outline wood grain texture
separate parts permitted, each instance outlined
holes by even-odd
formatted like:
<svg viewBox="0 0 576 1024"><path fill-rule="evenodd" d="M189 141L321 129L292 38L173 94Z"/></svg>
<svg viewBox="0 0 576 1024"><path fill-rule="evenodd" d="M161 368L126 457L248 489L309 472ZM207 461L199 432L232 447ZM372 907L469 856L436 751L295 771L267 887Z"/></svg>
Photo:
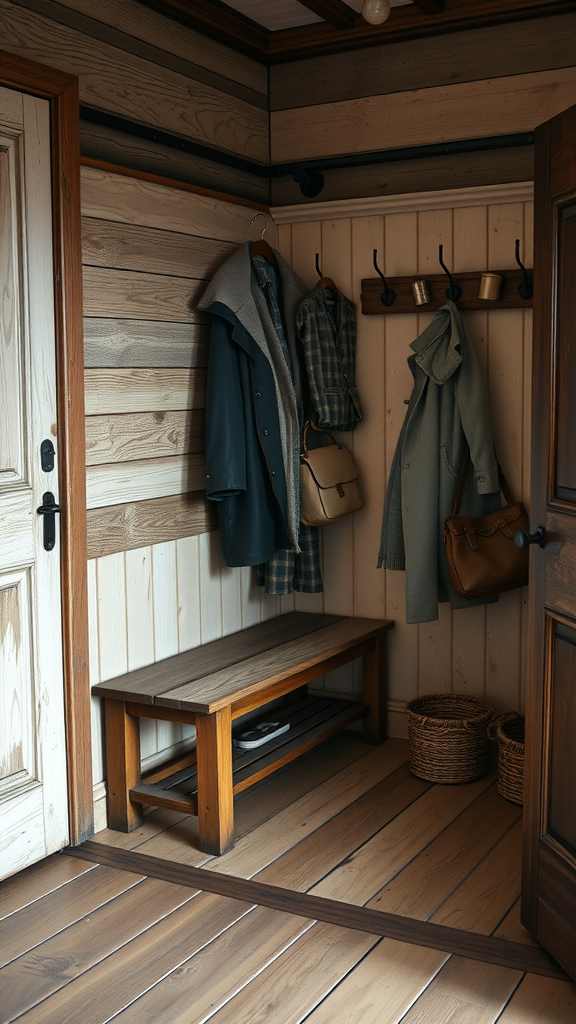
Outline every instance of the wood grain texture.
<svg viewBox="0 0 576 1024"><path fill-rule="evenodd" d="M20 0L21 6L46 17L57 23L78 31L89 37L114 46L120 50L144 59L155 65L177 72L197 82L213 87L219 91L244 99L248 102L265 109L265 99L259 90L254 90L219 73L217 66L212 69L190 59L190 51L186 57L175 54L157 45L157 40L146 40L131 32L122 31L118 23L106 22L105 17L93 18L94 10L81 2L63 5L52 0ZM134 20L142 21L142 14ZM224 56L226 51L222 48Z"/></svg>
<svg viewBox="0 0 576 1024"><path fill-rule="evenodd" d="M161 412L203 408L205 401L205 371L201 369L154 368L105 368L89 369L84 372L86 415L113 414L151 412Z"/></svg>
<svg viewBox="0 0 576 1024"><path fill-rule="evenodd" d="M420 945L466 955L482 961L556 977L564 977L547 953L527 946L399 916L362 907L357 907L327 898L301 894L262 882L242 879L202 868L196 868L186 865L172 865L146 854L115 849L89 840L73 851L72 855L89 858L100 864L117 865L121 863L129 870L141 872L149 877L158 877L237 899L241 899L299 916L304 916L375 935L383 935Z"/></svg>
<svg viewBox="0 0 576 1024"><path fill-rule="evenodd" d="M45 858L40 862L3 881L2 886L2 896L0 906L1 920L16 912L24 906L58 889L83 872L78 870L75 860L64 855L56 854Z"/></svg>
<svg viewBox="0 0 576 1024"><path fill-rule="evenodd" d="M397 43L386 50L386 59L382 60L382 50L376 46L365 50L361 56L352 51L276 65L270 69L270 106L273 111L376 95L451 85L457 82L482 80L572 66L574 62L572 39L576 31L576 14L568 13L552 18L542 18L477 29L473 32L463 31L437 37L431 46L429 36ZM358 60L362 61L362 74L358 75Z"/></svg>
<svg viewBox="0 0 576 1024"><path fill-rule="evenodd" d="M143 273L89 266L85 266L83 276L83 315L102 317L107 316L134 319L198 323L207 323L206 315L197 311L196 304L206 287L205 282L201 281L150 273Z"/></svg>
<svg viewBox="0 0 576 1024"><path fill-rule="evenodd" d="M263 689L294 677L359 646L365 641L378 636L381 630L391 628L391 623L365 619L343 619L338 622L318 630L305 637L287 642L270 653L265 653L244 659L237 665L221 670L191 684L184 684L177 689L167 690L156 698L156 703L166 707L173 706L210 714L231 702L235 704Z"/></svg>
<svg viewBox="0 0 576 1024"><path fill-rule="evenodd" d="M156 321L148 321L86 317L84 321L84 364L86 368L105 367L206 367L209 325L195 325Z"/></svg>
<svg viewBox="0 0 576 1024"><path fill-rule="evenodd" d="M30 950L53 934L89 913L107 899L111 899L137 882L143 876L107 868L98 868L70 879L66 893L68 900L62 899L62 893L58 890L46 894L31 902L17 913L18 928L14 927L16 921L11 917L6 919L0 928L0 961L3 966Z"/></svg>
<svg viewBox="0 0 576 1024"><path fill-rule="evenodd" d="M260 63L249 59L240 53L186 27L181 25L174 31L172 22L132 0L124 0L120 6L115 0L102 0L96 9L90 0L62 0L65 6L88 15L146 42L150 43L187 60L192 60L205 68L265 95L267 91L267 76L265 67Z"/></svg>
<svg viewBox="0 0 576 1024"><path fill-rule="evenodd" d="M198 807L198 812L201 850L206 853L222 855L232 848L234 841L231 714L229 705L212 715L198 716L196 721L197 735Z"/></svg>
<svg viewBox="0 0 576 1024"><path fill-rule="evenodd" d="M252 206L244 201L238 203L194 190L192 186L179 187L177 183L150 181L148 176L131 176L127 174L99 168L83 166L81 172L83 215L123 223L134 224L221 240L242 243L255 236L250 223L251 216L261 205ZM271 244L274 244L274 229L270 224Z"/></svg>
<svg viewBox="0 0 576 1024"><path fill-rule="evenodd" d="M197 187L203 191L217 191L230 200L241 197L244 202L253 201L259 204L268 204L270 200L270 184L267 178L250 172L220 164L212 160L180 151L172 147L104 126L80 120L80 149L82 161L93 160L130 169Z"/></svg>
<svg viewBox="0 0 576 1024"><path fill-rule="evenodd" d="M140 548L147 545L191 537L217 529L217 518L213 503L206 500L202 493L183 494L175 495L89 510L87 514L88 545L87 550L89 559L102 557L117 552Z"/></svg>
<svg viewBox="0 0 576 1024"><path fill-rule="evenodd" d="M127 699L138 698L139 702L154 704L156 696L173 687L202 677L233 665L241 658L249 658L263 652L269 651L296 638L300 638L337 621L337 617L294 612L253 626L249 630L227 636L182 653L162 663L147 666L136 673L114 679L106 688L98 687L97 695Z"/></svg>
<svg viewBox="0 0 576 1024"><path fill-rule="evenodd" d="M138 719L127 713L123 702L107 700L104 707L105 714L107 771L108 786L107 795L107 814L110 827L123 831L132 831L140 825L142 818L140 808L132 803L129 795L130 789L140 781L140 752Z"/></svg>
<svg viewBox="0 0 576 1024"><path fill-rule="evenodd" d="M196 454L204 451L204 410L186 410L180 411L119 414L115 415L88 416L86 423L86 465L124 462L170 455Z"/></svg>
<svg viewBox="0 0 576 1024"><path fill-rule="evenodd" d="M395 195L439 189L446 189L531 180L534 174L534 147L526 147L435 157L426 159L395 161L390 163L322 171L326 182L320 198L327 201L382 195ZM299 204L305 201L299 187L289 176L272 181L272 205Z"/></svg>
<svg viewBox="0 0 576 1024"><path fill-rule="evenodd" d="M474 963L458 957L452 957L442 968L426 990L404 1017L406 1024L423 1024L427 1020L433 1020L439 1013L449 1020L451 1016L471 1024L490 1024L498 1018L521 978L521 974L503 967Z"/></svg>
<svg viewBox="0 0 576 1024"><path fill-rule="evenodd" d="M422 144L443 142L454 138L455 128L446 114L449 108L456 110L458 119L457 137L463 139L527 131L576 101L576 68L528 74L370 97L273 113L271 119L273 161L310 159L339 154L345 151L354 153L413 145L415 137Z"/></svg>
<svg viewBox="0 0 576 1024"><path fill-rule="evenodd" d="M210 279L218 268L238 248L235 244L200 237L192 238L188 235L167 231L160 231L135 225L123 225L100 219L82 218L82 249L84 265L139 271L205 280Z"/></svg>
<svg viewBox="0 0 576 1024"><path fill-rule="evenodd" d="M0 6L0 25L4 48L17 55L35 60L46 61L79 78L81 101L139 122L149 124L235 152L242 152L265 162L268 157L268 130L266 113L259 108L204 84L194 83L191 98L191 80L181 74L153 65L148 61L85 35L40 15L3 0Z"/></svg>
<svg viewBox="0 0 576 1024"><path fill-rule="evenodd" d="M205 482L205 462L202 455L176 456L143 460L131 463L87 467L86 508L92 509L171 495L184 494L202 489Z"/></svg>
<svg viewBox="0 0 576 1024"><path fill-rule="evenodd" d="M193 891L158 881L133 880L127 885L130 876L124 873L125 891L115 894L108 885L109 901L104 901L104 885L100 891L101 905L87 911L88 922L80 918L63 927L61 931L39 942L34 949L11 963L4 973L6 987L2 1010L7 1018L17 1017L65 987L71 979L93 968L107 955L113 954L140 932L147 930L194 897Z"/></svg>

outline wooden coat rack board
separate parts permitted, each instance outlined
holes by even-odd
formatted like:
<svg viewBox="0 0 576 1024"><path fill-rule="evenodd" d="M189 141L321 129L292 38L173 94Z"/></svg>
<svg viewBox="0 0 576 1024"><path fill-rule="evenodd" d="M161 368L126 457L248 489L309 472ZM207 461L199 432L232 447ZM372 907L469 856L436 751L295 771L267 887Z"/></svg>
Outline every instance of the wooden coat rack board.
<svg viewBox="0 0 576 1024"><path fill-rule="evenodd" d="M380 300L384 289L382 281L379 277L362 280L361 302L363 315L399 314L435 311L447 302L446 291L449 283L445 273L430 275L424 274L393 278L386 277L386 284L388 288L395 291L397 296L393 304L387 306ZM502 280L498 300L479 299L478 294L482 272L452 273L453 280L462 290L462 295L457 304L460 310L527 308L532 306L532 299L522 299L517 290L524 279L521 269L492 271L501 276ZM418 280L425 280L430 296L430 302L422 305L416 305L412 290L412 284ZM532 275L532 271L528 269L527 274Z"/></svg>

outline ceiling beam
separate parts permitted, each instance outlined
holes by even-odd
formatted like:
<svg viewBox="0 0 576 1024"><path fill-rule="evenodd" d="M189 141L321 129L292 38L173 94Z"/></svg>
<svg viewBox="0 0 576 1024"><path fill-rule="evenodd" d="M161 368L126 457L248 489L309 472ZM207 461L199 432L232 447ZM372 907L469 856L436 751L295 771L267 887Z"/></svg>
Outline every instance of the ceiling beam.
<svg viewBox="0 0 576 1024"><path fill-rule="evenodd" d="M336 30L326 23L322 23L277 31L269 35L268 61L270 65L346 51L418 38L428 38L432 35L486 27L509 22L576 12L576 0L471 0L446 0L443 10L432 19L413 3L407 6L393 7L387 21L379 26L370 26L359 16L353 28L344 32Z"/></svg>
<svg viewBox="0 0 576 1024"><path fill-rule="evenodd" d="M269 32L261 26L216 0L137 0L143 5L208 36L261 62L267 62Z"/></svg>
<svg viewBox="0 0 576 1024"><path fill-rule="evenodd" d="M444 9L444 0L413 0L414 3L427 15L438 13Z"/></svg>
<svg viewBox="0 0 576 1024"><path fill-rule="evenodd" d="M147 6L265 64L275 64L362 48L429 36L576 11L576 0L445 0L442 9L432 18L422 10L422 5L437 0L427 0L393 8L387 21L381 26L371 26L360 16L356 17L353 26L345 30L336 28L326 21L297 28L270 32L217 0L136 0ZM311 7L313 0L306 1L305 6ZM314 0L325 4L329 0Z"/></svg>
<svg viewBox="0 0 576 1024"><path fill-rule="evenodd" d="M300 5L310 10L321 17L332 26L338 29L348 29L353 27L357 17L356 12L341 0L298 0ZM442 2L442 0L422 0L423 3L430 3Z"/></svg>

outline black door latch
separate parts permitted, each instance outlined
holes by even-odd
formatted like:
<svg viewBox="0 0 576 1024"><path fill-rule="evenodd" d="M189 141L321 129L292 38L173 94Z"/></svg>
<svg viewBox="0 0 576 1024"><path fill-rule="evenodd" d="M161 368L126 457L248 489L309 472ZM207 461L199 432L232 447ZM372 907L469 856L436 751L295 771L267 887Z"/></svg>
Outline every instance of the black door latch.
<svg viewBox="0 0 576 1024"><path fill-rule="evenodd" d="M55 517L55 513L61 513L61 507L56 503L53 492L48 491L43 494L43 504L37 508L37 513L43 516L43 541L45 550L49 551L54 548L56 536Z"/></svg>

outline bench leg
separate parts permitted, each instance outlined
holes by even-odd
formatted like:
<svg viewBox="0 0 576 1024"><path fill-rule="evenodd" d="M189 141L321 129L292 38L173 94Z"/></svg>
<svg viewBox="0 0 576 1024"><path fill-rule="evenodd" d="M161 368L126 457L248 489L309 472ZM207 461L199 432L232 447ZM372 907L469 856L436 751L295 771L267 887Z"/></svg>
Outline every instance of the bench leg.
<svg viewBox="0 0 576 1024"><path fill-rule="evenodd" d="M208 715L198 714L196 720L197 748L198 810L200 847L203 852L220 856L234 846L231 713L229 707Z"/></svg>
<svg viewBox="0 0 576 1024"><path fill-rule="evenodd" d="M387 735L387 691L386 668L386 633L382 632L376 638L373 649L363 656L363 701L370 709L364 720L364 741L371 744L379 744L385 740Z"/></svg>
<svg viewBox="0 0 576 1024"><path fill-rule="evenodd" d="M105 699L105 732L106 744L108 825L112 829L130 833L142 823L142 813L140 807L132 803L129 796L129 790L140 782L140 755L139 722L138 718L127 713L125 701L113 699Z"/></svg>

